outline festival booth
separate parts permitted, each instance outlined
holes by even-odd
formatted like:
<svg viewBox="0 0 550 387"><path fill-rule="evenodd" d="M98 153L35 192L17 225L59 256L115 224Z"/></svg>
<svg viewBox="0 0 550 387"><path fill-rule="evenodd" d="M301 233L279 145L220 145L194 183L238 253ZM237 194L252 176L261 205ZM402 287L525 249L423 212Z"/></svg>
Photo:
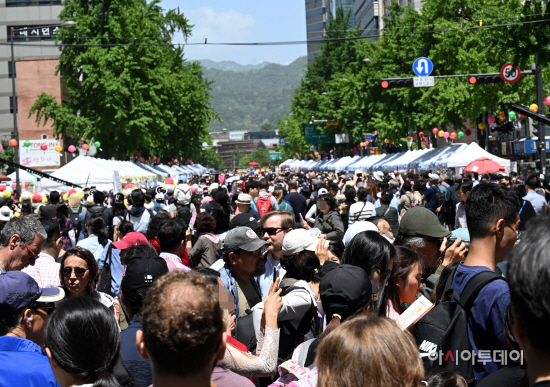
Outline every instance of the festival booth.
<svg viewBox="0 0 550 387"><path fill-rule="evenodd" d="M398 153L388 154L387 153L385 158L374 164L368 169L371 172L378 171L382 171L385 169L385 165L398 158L402 156L402 155L407 152L400 152Z"/></svg>
<svg viewBox="0 0 550 387"><path fill-rule="evenodd" d="M501 158L490 153L481 148L477 143L473 142L459 152L455 152L455 154L446 161L446 166L450 168L455 168L456 173L461 173L464 168L473 161L483 157L489 158L493 160L502 166L509 172L511 165L511 161L506 159Z"/></svg>

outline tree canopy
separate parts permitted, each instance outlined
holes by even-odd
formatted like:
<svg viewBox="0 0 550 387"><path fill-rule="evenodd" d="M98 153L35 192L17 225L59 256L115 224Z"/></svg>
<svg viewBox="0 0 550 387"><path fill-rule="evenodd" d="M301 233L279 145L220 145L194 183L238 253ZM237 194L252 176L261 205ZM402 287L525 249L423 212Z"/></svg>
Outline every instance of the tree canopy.
<svg viewBox="0 0 550 387"><path fill-rule="evenodd" d="M205 79L199 63L185 61L182 48L171 45L174 34L180 30L186 38L191 35L192 26L178 9L166 11L159 6L159 0L130 0L123 2L111 0L68 0L60 16L62 21L75 20L77 25L61 28L56 37L57 43L62 43L59 70L69 93L68 100L62 102L43 93L32 107L31 114L36 114L38 124L53 120L55 133L67 139L80 138L102 142L103 156L123 158L136 150L145 156L152 155L169 158L180 156L197 160L201 155L201 142L210 142L208 131L209 122L218 117L211 105L210 82Z"/></svg>

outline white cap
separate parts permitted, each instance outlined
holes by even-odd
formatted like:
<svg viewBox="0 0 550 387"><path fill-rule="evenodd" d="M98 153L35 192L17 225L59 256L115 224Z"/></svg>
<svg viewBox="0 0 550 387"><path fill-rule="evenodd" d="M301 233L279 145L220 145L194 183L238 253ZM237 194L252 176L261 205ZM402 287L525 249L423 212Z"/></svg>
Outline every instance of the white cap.
<svg viewBox="0 0 550 387"><path fill-rule="evenodd" d="M301 228L292 230L286 234L283 240L282 249L285 255L293 255L301 252L305 250L314 252L319 241L319 239L315 237L308 231L305 229Z"/></svg>
<svg viewBox="0 0 550 387"><path fill-rule="evenodd" d="M9 221L13 216L9 207L7 206L2 206L0 209L0 221Z"/></svg>
<svg viewBox="0 0 550 387"><path fill-rule="evenodd" d="M434 173L430 173L429 176L431 179L435 180L439 180L439 175L438 175Z"/></svg>
<svg viewBox="0 0 550 387"><path fill-rule="evenodd" d="M384 175L385 174L381 171L377 171L373 173L374 180L379 181L383 181Z"/></svg>
<svg viewBox="0 0 550 387"><path fill-rule="evenodd" d="M164 200L165 197L163 193L158 193L155 195L155 199L160 200Z"/></svg>
<svg viewBox="0 0 550 387"><path fill-rule="evenodd" d="M343 241L345 247L355 236L361 232L366 231L372 231L379 232L378 227L371 222L367 221L359 221L354 223L349 227L344 236Z"/></svg>

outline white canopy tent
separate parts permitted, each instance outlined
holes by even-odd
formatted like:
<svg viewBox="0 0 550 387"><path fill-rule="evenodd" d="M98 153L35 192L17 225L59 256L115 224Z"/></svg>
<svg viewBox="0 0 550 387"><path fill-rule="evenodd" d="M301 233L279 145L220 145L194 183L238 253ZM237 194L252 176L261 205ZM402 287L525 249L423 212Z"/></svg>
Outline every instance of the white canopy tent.
<svg viewBox="0 0 550 387"><path fill-rule="evenodd" d="M19 172L19 176L20 182L26 183L25 182L33 183L37 183L41 178L30 173L24 170L20 169ZM16 172L13 172L13 173L7 176L8 177L14 182L16 181Z"/></svg>
<svg viewBox="0 0 550 387"><path fill-rule="evenodd" d="M454 152L456 153L447 160L447 167L456 168L458 172L472 162L477 159L484 157L490 158L504 167L509 171L511 164L510 160L504 159L494 155L486 151L480 147L477 143L474 142L458 152Z"/></svg>

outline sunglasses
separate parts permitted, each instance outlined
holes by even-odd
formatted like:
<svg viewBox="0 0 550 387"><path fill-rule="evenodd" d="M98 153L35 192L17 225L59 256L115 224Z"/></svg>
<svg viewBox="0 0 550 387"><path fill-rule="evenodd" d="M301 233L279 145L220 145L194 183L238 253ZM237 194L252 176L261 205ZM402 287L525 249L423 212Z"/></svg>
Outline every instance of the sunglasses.
<svg viewBox="0 0 550 387"><path fill-rule="evenodd" d="M52 313L55 309L56 308L56 304L54 303L39 303L35 302L30 305L31 310L32 309L40 309L45 311L48 315Z"/></svg>
<svg viewBox="0 0 550 387"><path fill-rule="evenodd" d="M33 258L37 256L39 254L34 253L34 251L29 247L27 243L23 242L27 248L28 250L31 254L31 258Z"/></svg>
<svg viewBox="0 0 550 387"><path fill-rule="evenodd" d="M268 227L270 228L260 228L260 234L258 235L262 236L266 233L271 236L275 235L280 231L278 230L283 230L287 228Z"/></svg>
<svg viewBox="0 0 550 387"><path fill-rule="evenodd" d="M62 273L64 278L69 278L74 270L75 275L78 277L83 277L86 271L90 270L80 267L74 267L76 268L68 267L64 267Z"/></svg>

